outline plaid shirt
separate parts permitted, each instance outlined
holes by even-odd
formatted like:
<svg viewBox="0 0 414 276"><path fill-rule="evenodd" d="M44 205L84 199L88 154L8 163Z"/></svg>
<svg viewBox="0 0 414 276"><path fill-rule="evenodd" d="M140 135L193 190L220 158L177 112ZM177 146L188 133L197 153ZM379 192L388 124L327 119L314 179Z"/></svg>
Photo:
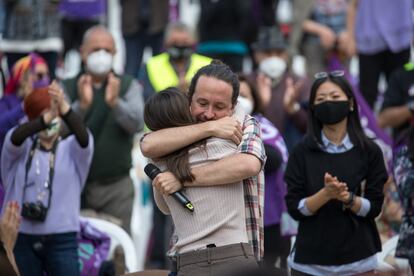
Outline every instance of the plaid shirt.
<svg viewBox="0 0 414 276"><path fill-rule="evenodd" d="M256 259L259 260L263 257L264 247L264 233L263 228L264 206L264 174L263 169L266 159L265 149L261 137L261 133L259 123L251 116L247 115L244 121L243 128L243 139L238 148L238 152L243 153L251 154L257 157L262 163L262 168L259 174L256 176L243 180L245 205L246 221L246 226L249 242L252 246Z"/></svg>

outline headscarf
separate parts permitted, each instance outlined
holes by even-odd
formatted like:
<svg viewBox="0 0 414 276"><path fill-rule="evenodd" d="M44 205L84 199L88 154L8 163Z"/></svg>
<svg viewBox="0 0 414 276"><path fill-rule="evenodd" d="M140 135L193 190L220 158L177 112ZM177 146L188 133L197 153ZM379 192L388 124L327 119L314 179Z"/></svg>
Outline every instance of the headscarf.
<svg viewBox="0 0 414 276"><path fill-rule="evenodd" d="M24 98L24 110L29 120L32 120L36 118L41 115L42 112L47 109L50 108L51 104L51 98L48 92L48 88L47 87L43 87L41 88L37 88L33 90L33 92L28 95Z"/></svg>
<svg viewBox="0 0 414 276"><path fill-rule="evenodd" d="M17 92L18 87L20 84L25 73L29 70L34 73L35 66L38 64L44 64L47 66L46 62L42 57L35 53L32 53L20 59L14 64L11 73L10 77L6 85L5 91L5 95L9 95Z"/></svg>

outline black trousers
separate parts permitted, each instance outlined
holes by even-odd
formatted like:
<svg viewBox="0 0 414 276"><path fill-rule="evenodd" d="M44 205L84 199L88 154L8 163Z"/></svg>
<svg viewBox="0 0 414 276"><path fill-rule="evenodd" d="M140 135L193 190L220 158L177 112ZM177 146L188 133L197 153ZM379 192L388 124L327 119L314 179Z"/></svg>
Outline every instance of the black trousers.
<svg viewBox="0 0 414 276"><path fill-rule="evenodd" d="M207 56L211 57L211 58L220 60L224 63L228 65L234 72L242 72L243 68L243 61L244 57L243 55L233 54L204 54Z"/></svg>
<svg viewBox="0 0 414 276"><path fill-rule="evenodd" d="M399 52L394 53L389 50L383 51L376 54L369 55L363 54L358 54L359 60L359 87L362 94L367 102L371 108L373 108L378 94L378 84L381 73L384 73L387 80L388 81L391 74L394 70L401 67L410 60L410 48L407 48Z"/></svg>
<svg viewBox="0 0 414 276"><path fill-rule="evenodd" d="M99 24L99 20L71 20L64 18L61 21L61 27L62 37L64 45L63 58L69 50L73 49L79 51L80 46L84 35L87 30L92 27Z"/></svg>
<svg viewBox="0 0 414 276"><path fill-rule="evenodd" d="M290 252L291 242L289 237L284 237L280 235L280 224L275 225L264 226L264 256L263 258L265 267L272 269L275 267L275 262L279 259L281 269L287 269L287 258Z"/></svg>

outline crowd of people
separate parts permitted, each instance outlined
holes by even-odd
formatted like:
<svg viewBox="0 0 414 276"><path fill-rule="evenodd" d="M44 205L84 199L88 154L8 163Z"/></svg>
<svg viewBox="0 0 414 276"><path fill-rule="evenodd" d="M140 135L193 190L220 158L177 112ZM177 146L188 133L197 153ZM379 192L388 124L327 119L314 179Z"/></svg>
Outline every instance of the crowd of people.
<svg viewBox="0 0 414 276"><path fill-rule="evenodd" d="M130 235L135 191L131 176L132 152L135 140L146 160L160 170L152 179L153 211L152 223L153 231L148 247L147 268L165 269L169 275L239 275L240 271L273 275L371 275L378 271L380 246L394 235L400 235L394 257L408 259L407 271L414 271L414 64L410 60L414 26L412 0L254 0L237 2L228 0L197 0L200 13L195 30L179 16L184 5L181 1L163 0L145 1L119 0L121 29L126 62L122 71L114 71L114 60L119 51L114 35L107 27L109 2L104 0L46 0L4 1L0 2L0 52L5 61L1 73L5 80L0 101L0 209L0 272L19 275L88 275L80 261L79 249L80 217L83 210L92 210L95 216L110 219ZM74 77L63 77L58 73L70 52L79 54L81 67ZM287 29L276 16L280 2L290 2L293 15ZM295 70L294 61L299 54L305 58L304 71ZM120 275L126 272L125 266L111 270L105 265L106 273ZM358 61L358 75L350 74L351 59ZM144 58L146 49L151 49L151 57ZM382 76L386 85L379 85Z"/></svg>

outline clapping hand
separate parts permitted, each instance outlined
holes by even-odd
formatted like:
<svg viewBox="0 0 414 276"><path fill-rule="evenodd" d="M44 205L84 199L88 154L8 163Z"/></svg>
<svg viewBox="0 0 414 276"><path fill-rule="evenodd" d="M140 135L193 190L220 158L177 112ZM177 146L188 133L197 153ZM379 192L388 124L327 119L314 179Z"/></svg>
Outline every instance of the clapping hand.
<svg viewBox="0 0 414 276"><path fill-rule="evenodd" d="M82 110L87 110L91 104L93 100L93 96L92 79L90 75L86 74L83 74L79 79L77 84L79 99L80 106Z"/></svg>
<svg viewBox="0 0 414 276"><path fill-rule="evenodd" d="M267 107L269 104L271 99L272 93L271 88L272 90L271 84L272 86L272 80L264 74L263 73L259 73L256 78L257 88L262 101L264 107Z"/></svg>
<svg viewBox="0 0 414 276"><path fill-rule="evenodd" d="M5 208L3 215L0 222L0 238L7 255L8 260L13 268L16 275L20 275L15 260L14 256L13 251L16 241L18 234L21 221L20 210L19 204L15 201L10 201Z"/></svg>
<svg viewBox="0 0 414 276"><path fill-rule="evenodd" d="M349 193L347 184L343 182L341 182L337 179L338 178L333 176L328 173L325 173L324 179L325 187L326 190L329 198L332 199L336 199L340 201L345 202L349 199L350 193Z"/></svg>
<svg viewBox="0 0 414 276"><path fill-rule="evenodd" d="M48 91L52 101L52 104L57 108L59 115L61 115L65 114L69 111L70 107L70 106L66 100L65 101L65 96L62 89L55 80L48 86Z"/></svg>
<svg viewBox="0 0 414 276"><path fill-rule="evenodd" d="M6 251L10 250L12 252L16 241L18 232L20 225L21 219L19 210L21 210L17 202L13 201L7 203L3 216L0 223L0 237Z"/></svg>
<svg viewBox="0 0 414 276"><path fill-rule="evenodd" d="M294 82L293 79L289 77L289 78L286 79L286 88L285 93L283 99L283 104L285 111L289 114L294 114L297 110L298 112L298 107L300 108L298 101L299 96L299 92L302 87L305 81L301 80Z"/></svg>
<svg viewBox="0 0 414 276"><path fill-rule="evenodd" d="M107 86L105 92L105 100L106 104L112 108L116 106L118 102L118 100L120 89L120 79L118 78L111 72L108 76L108 81Z"/></svg>

